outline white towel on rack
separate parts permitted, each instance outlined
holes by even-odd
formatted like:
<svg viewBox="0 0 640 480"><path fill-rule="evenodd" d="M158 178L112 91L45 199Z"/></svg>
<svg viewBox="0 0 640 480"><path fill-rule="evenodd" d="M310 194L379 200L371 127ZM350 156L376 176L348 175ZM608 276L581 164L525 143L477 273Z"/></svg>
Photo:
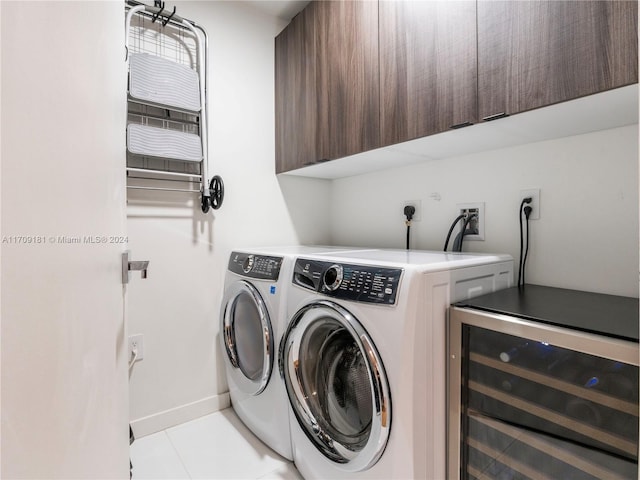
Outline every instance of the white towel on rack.
<svg viewBox="0 0 640 480"><path fill-rule="evenodd" d="M130 72L129 93L132 98L164 106L196 112L201 110L199 79L198 73L194 70L185 65L179 64L160 57L144 53L130 54Z"/></svg>
<svg viewBox="0 0 640 480"><path fill-rule="evenodd" d="M169 129L160 128L137 124L129 124L127 128L127 150L133 154L193 162L199 162L203 159L201 138L197 135Z"/></svg>

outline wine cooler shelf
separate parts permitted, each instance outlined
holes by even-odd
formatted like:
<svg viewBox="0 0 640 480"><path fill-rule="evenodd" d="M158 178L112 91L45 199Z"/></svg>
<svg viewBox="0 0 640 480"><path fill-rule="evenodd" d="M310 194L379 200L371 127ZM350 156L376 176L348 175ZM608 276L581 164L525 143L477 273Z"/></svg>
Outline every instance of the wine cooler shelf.
<svg viewBox="0 0 640 480"><path fill-rule="evenodd" d="M449 337L449 478L488 479L537 479L582 478L617 479L638 478L638 343L471 309L454 307L450 314Z"/></svg>
<svg viewBox="0 0 640 480"><path fill-rule="evenodd" d="M638 367L558 347L546 342L525 341L521 338L467 325L463 332L463 350L468 353L463 366L468 394L468 406L488 415L544 432L557 435L632 458L637 460L638 418ZM478 351L496 353L489 357Z"/></svg>
<svg viewBox="0 0 640 480"><path fill-rule="evenodd" d="M485 416L471 409L468 413L468 429L465 447L467 460L466 465L466 478L482 480L491 479L598 479L617 480L637 478L637 463L611 455L534 431L525 429Z"/></svg>

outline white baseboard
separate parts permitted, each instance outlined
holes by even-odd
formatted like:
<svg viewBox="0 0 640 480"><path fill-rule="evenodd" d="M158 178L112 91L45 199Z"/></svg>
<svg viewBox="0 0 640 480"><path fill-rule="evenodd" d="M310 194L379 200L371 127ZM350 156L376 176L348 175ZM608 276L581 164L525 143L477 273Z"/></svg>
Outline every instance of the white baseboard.
<svg viewBox="0 0 640 480"><path fill-rule="evenodd" d="M222 394L205 398L197 401L151 415L130 421L134 433L135 438L140 438L166 429L223 409L230 406L230 397L228 392Z"/></svg>

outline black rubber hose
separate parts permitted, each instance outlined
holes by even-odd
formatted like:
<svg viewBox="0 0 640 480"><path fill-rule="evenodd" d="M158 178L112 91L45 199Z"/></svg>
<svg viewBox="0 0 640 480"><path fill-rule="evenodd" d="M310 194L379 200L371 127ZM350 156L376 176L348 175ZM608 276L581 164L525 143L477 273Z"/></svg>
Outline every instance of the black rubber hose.
<svg viewBox="0 0 640 480"><path fill-rule="evenodd" d="M464 239L464 236L467 235L467 228L470 222L475 218L477 218L477 214L472 214L466 218L461 231L456 238L454 242L454 246L453 251L461 252Z"/></svg>
<svg viewBox="0 0 640 480"><path fill-rule="evenodd" d="M455 227L460 220L461 219L465 217L465 214L462 214L457 217L456 218L451 225L447 235L446 238L444 246L443 251L447 251L448 246L451 235Z"/></svg>

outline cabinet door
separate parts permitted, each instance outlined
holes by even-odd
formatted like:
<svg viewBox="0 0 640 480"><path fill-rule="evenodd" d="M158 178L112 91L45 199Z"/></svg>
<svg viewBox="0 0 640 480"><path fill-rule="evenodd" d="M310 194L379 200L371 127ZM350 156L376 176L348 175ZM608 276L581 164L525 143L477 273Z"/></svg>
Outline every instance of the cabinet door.
<svg viewBox="0 0 640 480"><path fill-rule="evenodd" d="M478 0L478 73L479 117L484 118L504 113L512 114L638 82L637 19L637 1L508 1Z"/></svg>
<svg viewBox="0 0 640 480"><path fill-rule="evenodd" d="M275 40L275 73L276 149L276 174L314 163L318 159L323 158L320 136L322 132L320 112L327 109L320 107L321 98L317 86L317 81L319 41L316 31L316 23L315 8L307 8L297 15Z"/></svg>
<svg viewBox="0 0 640 480"><path fill-rule="evenodd" d="M370 1L323 1L312 3L318 15L319 36L321 41L319 89L321 95L327 95L326 100L328 108L326 130L328 134L328 159L334 159L369 150L379 146L379 89L378 34L378 3Z"/></svg>
<svg viewBox="0 0 640 480"><path fill-rule="evenodd" d="M452 127L477 121L476 1L380 1L380 12L381 141L384 146L444 131Z"/></svg>

